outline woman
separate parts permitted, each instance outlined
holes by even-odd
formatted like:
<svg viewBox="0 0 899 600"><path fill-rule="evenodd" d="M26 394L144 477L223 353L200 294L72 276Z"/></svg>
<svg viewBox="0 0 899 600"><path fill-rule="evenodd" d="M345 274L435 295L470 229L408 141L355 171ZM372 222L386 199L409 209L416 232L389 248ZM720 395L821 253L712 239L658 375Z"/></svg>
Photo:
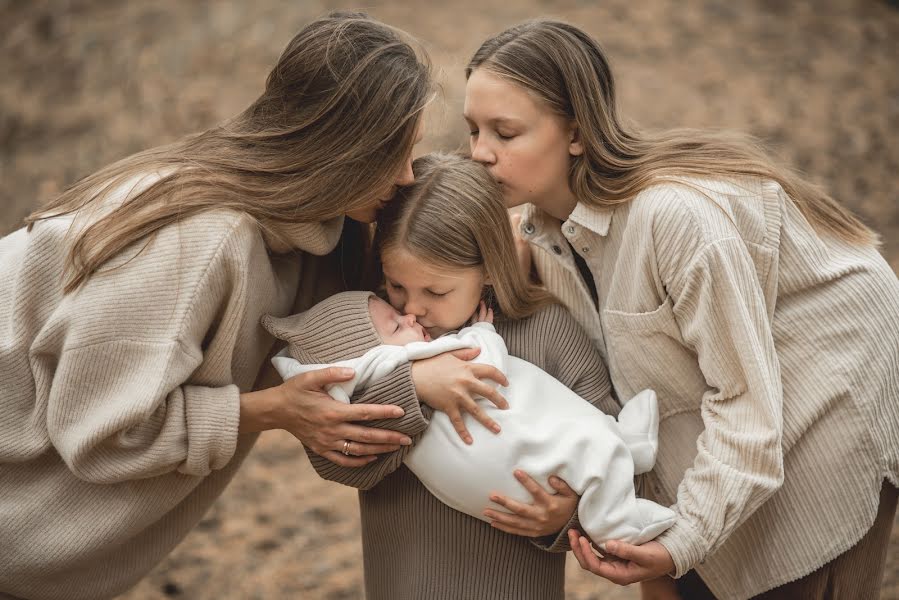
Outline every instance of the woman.
<svg viewBox="0 0 899 600"><path fill-rule="evenodd" d="M404 443L402 407L419 404L414 395L391 399L396 406L342 406L321 393L323 384L348 378L347 374L323 370L262 391L254 384L274 341L257 323L262 313L288 314L350 284L360 275L334 261L359 264L366 240L362 229L398 185L412 182L411 149L420 134L421 114L431 95L429 70L396 30L360 14L334 13L309 24L291 41L267 79L265 91L247 110L221 126L127 158L84 179L27 220L28 226L0 240L0 378L3 382L3 415L0 419L0 597L90 599L114 596L131 586L181 540L222 491L254 443L254 432L283 427L318 452L345 466L360 466ZM398 433L351 424L391 417Z"/></svg>
<svg viewBox="0 0 899 600"><path fill-rule="evenodd" d="M644 480L647 495L675 507L679 521L656 540L638 547L609 542L605 559L598 560L585 537L570 535L580 566L620 584L674 575L685 598L744 598L768 592L765 597L873 597L879 587L899 481L899 290L895 275L876 250L876 235L837 202L781 167L743 139L694 131L673 131L653 136L625 127L618 118L612 74L598 43L576 28L560 22L538 21L518 25L486 41L468 64L465 115L471 131L471 152L502 185L508 207L525 205L518 232L529 245L536 274L587 329L607 363L620 399L650 387L658 393L661 418L657 467Z"/></svg>

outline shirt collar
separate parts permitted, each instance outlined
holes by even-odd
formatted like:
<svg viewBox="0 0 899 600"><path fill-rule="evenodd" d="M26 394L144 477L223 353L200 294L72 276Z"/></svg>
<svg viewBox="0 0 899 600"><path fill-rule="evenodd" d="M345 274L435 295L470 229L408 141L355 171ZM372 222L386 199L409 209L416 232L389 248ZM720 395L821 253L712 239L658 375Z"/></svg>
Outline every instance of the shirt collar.
<svg viewBox="0 0 899 600"><path fill-rule="evenodd" d="M580 201L571 213L567 222L573 222L601 236L606 236L609 231L614 210L592 207ZM521 225L523 234L530 235L538 232L542 233L546 231L548 221L552 222L544 212L532 204L527 204L522 211Z"/></svg>

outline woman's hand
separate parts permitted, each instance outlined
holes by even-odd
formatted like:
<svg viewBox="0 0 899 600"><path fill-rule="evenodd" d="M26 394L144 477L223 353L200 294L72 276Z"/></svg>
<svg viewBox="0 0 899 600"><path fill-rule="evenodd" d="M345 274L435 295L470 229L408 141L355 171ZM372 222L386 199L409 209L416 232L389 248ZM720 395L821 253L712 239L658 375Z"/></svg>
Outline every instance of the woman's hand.
<svg viewBox="0 0 899 600"><path fill-rule="evenodd" d="M412 365L412 377L418 397L427 405L448 415L455 429L465 443L472 444L472 438L465 425L462 416L463 411L469 413L480 423L495 433L500 431L499 425L478 406L475 397L484 397L502 410L508 407L508 403L498 390L481 379L489 379L503 386L508 386L508 381L502 372L492 366L483 364L473 364L468 362L479 354L480 350L475 348L446 353L427 359L414 361Z"/></svg>
<svg viewBox="0 0 899 600"><path fill-rule="evenodd" d="M539 537L557 533L567 525L577 508L579 497L562 479L551 475L549 483L557 493L550 494L524 471L516 470L514 474L516 478L530 493L534 500L533 504L524 504L498 494L492 494L489 500L504 507L509 513L487 508L483 514L490 519L493 527L512 534L531 537Z"/></svg>
<svg viewBox="0 0 899 600"><path fill-rule="evenodd" d="M610 541L605 544L606 552L601 558L595 554L588 538L573 530L569 530L569 541L576 559L582 568L620 585L625 585L659 577L673 573L676 567L667 549L660 543L653 541L637 546L620 541Z"/></svg>
<svg viewBox="0 0 899 600"><path fill-rule="evenodd" d="M314 452L341 466L350 467L362 466L376 459L373 455L395 451L402 445L411 445L411 439L406 435L389 430L362 426L351 422L403 417L404 411L396 406L362 404L348 405L333 399L324 391L324 386L353 378L353 369L330 367L296 376L273 388L241 395L241 413L240 432L248 432L279 428L287 430Z"/></svg>

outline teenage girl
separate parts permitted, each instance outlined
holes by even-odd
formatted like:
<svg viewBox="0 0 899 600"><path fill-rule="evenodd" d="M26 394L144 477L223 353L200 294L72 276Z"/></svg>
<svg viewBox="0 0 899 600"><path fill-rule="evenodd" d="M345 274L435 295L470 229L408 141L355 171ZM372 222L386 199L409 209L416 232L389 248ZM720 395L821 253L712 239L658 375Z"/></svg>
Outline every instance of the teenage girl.
<svg viewBox="0 0 899 600"><path fill-rule="evenodd" d="M471 130L471 153L501 185L507 207L525 205L517 232L528 243L537 275L584 327L607 363L617 396L626 398L645 388L657 390L661 420L658 461L644 483L653 500L676 507L678 522L657 539L640 546L609 543L604 561L592 554L588 540L571 535L583 568L621 584L673 575L686 597L868 598L877 596L896 505L899 471L899 281L877 250L877 235L832 198L770 159L742 137L697 131L643 132L620 120L610 66L597 42L577 27L549 20L517 25L485 41L468 64L464 116Z"/></svg>

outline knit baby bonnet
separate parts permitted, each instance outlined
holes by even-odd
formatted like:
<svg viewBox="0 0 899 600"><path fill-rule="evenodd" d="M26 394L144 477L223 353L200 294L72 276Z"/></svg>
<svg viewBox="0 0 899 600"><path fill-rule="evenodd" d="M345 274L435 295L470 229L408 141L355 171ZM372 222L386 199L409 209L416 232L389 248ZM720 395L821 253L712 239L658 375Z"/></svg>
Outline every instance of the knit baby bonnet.
<svg viewBox="0 0 899 600"><path fill-rule="evenodd" d="M266 315L260 320L263 327L278 339L288 342L289 354L302 364L327 364L358 357L382 342L371 320L369 309L369 299L375 294L365 291L350 291L336 294L318 303L304 312L282 318Z"/></svg>

